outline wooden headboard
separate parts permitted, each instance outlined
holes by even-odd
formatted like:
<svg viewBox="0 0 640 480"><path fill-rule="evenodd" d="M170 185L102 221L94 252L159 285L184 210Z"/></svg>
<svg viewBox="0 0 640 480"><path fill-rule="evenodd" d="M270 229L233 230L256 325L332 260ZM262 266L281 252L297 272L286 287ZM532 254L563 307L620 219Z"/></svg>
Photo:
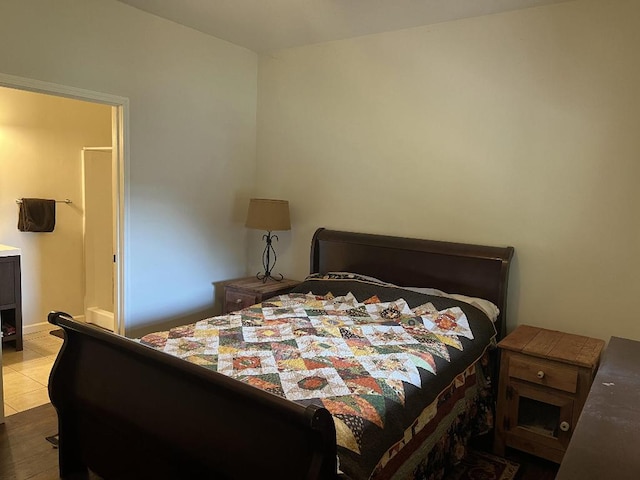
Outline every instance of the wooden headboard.
<svg viewBox="0 0 640 480"><path fill-rule="evenodd" d="M372 276L400 286L437 288L442 291L487 299L497 305L500 311L496 326L499 338L504 336L506 328L507 287L510 262L514 253L514 247L499 247L447 242L338 231L320 228L314 233L311 249L311 273L324 273L332 271L343 271Z"/></svg>

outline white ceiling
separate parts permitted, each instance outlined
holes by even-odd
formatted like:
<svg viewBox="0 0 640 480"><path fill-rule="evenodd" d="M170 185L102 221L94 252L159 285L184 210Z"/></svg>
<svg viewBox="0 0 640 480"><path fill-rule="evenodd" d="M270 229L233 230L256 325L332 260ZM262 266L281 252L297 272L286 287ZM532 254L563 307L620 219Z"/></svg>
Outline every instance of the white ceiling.
<svg viewBox="0 0 640 480"><path fill-rule="evenodd" d="M419 26L519 9L564 2L570 0L118 0L142 10L258 52L323 42Z"/></svg>

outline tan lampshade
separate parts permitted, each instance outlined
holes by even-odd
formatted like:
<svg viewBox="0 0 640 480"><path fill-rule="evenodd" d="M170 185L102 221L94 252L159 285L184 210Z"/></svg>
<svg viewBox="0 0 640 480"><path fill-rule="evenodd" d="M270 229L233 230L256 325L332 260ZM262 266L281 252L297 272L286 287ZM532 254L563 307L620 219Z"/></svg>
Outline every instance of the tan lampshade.
<svg viewBox="0 0 640 480"><path fill-rule="evenodd" d="M290 230L291 226L290 224L289 205L288 201L284 200L262 199L250 199L245 227L267 231Z"/></svg>

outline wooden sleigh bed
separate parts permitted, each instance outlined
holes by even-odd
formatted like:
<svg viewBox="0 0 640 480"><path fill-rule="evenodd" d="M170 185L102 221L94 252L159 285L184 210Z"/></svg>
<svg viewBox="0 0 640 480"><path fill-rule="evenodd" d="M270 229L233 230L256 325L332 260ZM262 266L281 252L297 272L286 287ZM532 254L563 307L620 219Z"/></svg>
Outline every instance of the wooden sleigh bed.
<svg viewBox="0 0 640 480"><path fill-rule="evenodd" d="M65 341L51 373L48 392L59 418L59 467L62 478L83 478L90 471L106 479L144 478L315 479L353 478L340 472L336 434L336 417L321 403L291 401L217 372L134 341L73 320L63 312L51 312L48 321L64 329ZM513 247L493 247L335 231L319 229L313 237L311 249L311 273L350 272L371 277L403 287L427 287L489 300L501 310L494 324L498 339L504 335L508 273ZM476 315L474 307L465 308L468 315ZM389 478L384 471L378 478Z"/></svg>

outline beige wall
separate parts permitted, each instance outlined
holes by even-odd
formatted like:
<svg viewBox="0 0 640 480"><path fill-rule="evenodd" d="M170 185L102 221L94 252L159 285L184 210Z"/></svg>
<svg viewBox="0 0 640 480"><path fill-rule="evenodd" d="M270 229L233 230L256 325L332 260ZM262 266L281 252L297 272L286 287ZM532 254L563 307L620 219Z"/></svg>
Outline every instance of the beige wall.
<svg viewBox="0 0 640 480"><path fill-rule="evenodd" d="M83 231L81 149L88 145L111 145L111 107L102 105L0 87L0 243L21 248L22 297L23 301L23 325L28 326L46 322L46 314L52 310L62 310L74 315L83 315ZM72 204L56 204L56 229L50 233L19 232L17 228L18 208L15 200L24 197L34 197L72 200Z"/></svg>
<svg viewBox="0 0 640 480"><path fill-rule="evenodd" d="M640 226L637 218L640 138L637 134L640 105L640 67L638 58L640 5L636 0L586 0L282 51L259 56L247 50L144 13L114 0L5 0L0 3L0 72L126 97L130 99L127 241L126 323L129 328L212 309L211 283L243 274L247 263L243 215L250 194L290 199L293 231L280 233L278 271L300 279L307 272L310 237L317 226L517 247L510 286L510 325L528 323L607 338L610 334L640 339L640 323L634 319L634 301L639 292ZM260 232L251 232L249 273L259 270Z"/></svg>
<svg viewBox="0 0 640 480"><path fill-rule="evenodd" d="M589 1L585 0L274 52L260 56L258 91L258 194L291 201L293 231L280 234L278 271L301 279L308 271L309 241L318 226L357 231L498 245L513 245L516 249L509 291L509 328L525 323L608 339L612 335L640 339L640 323L635 307L640 291L640 224L637 211L640 198L640 134L640 2L624 0Z"/></svg>
<svg viewBox="0 0 640 480"><path fill-rule="evenodd" d="M0 73L28 78L128 98L130 107L128 135L130 148L127 164L127 198L125 269L125 305L124 320L127 331L153 324L158 321L213 313L213 282L244 275L246 265L245 231L239 205L245 206L255 177L255 158L257 78L257 55L253 52L149 14L113 0L1 0L0 5Z"/></svg>

